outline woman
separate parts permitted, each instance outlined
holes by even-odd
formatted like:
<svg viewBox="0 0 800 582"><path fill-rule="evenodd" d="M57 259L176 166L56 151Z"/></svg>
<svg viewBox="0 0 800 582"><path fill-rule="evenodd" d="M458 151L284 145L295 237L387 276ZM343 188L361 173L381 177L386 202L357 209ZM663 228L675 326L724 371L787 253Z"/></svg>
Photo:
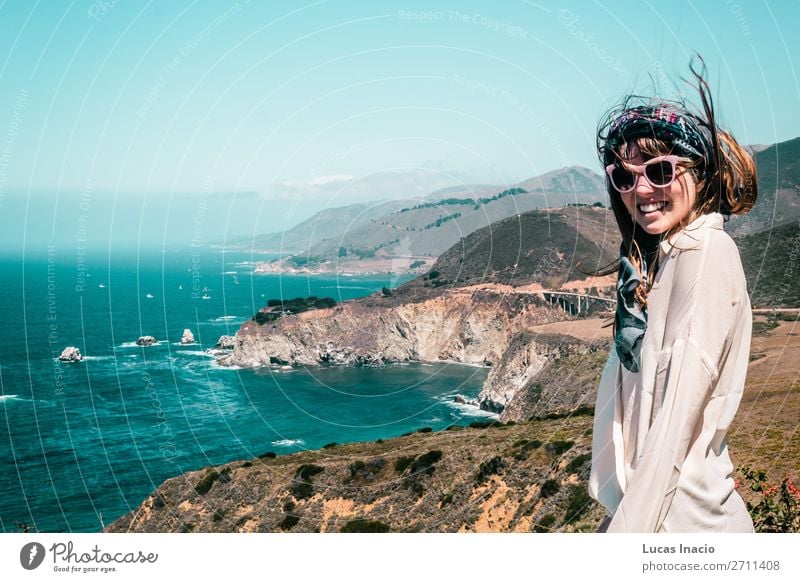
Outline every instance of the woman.
<svg viewBox="0 0 800 582"><path fill-rule="evenodd" d="M702 74L692 68L703 107L703 115L692 114L682 102L649 102L632 105L633 97L609 114L598 132L598 148L606 173L611 205L623 239L619 263L600 273L618 272L614 343L600 381L594 424L590 494L608 510L600 532L753 532L752 522L741 497L734 490L733 467L727 451L726 434L741 399L750 352L752 313L738 248L722 227L730 214L744 214L754 205L757 195L754 161L729 133L716 127L710 92Z"/></svg>

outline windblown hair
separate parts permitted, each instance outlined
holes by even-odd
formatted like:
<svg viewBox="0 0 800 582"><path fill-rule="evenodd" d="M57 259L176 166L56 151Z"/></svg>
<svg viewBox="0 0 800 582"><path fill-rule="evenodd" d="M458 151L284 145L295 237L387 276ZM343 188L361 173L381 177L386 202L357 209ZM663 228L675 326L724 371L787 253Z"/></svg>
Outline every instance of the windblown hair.
<svg viewBox="0 0 800 582"><path fill-rule="evenodd" d="M692 159L690 163L681 166L695 178L697 196L692 209L682 221L661 235L659 240L667 240L674 234L681 231L696 217L714 212L725 215L746 213L754 206L757 196L756 171L754 159L735 139L730 133L717 126L710 88L705 78L706 68L702 58L698 57L701 65L699 72L692 62L689 67L695 81L685 81L698 92L703 113L693 113L685 102L648 99L638 96L628 96L602 118L597 131L597 149L603 168L615 160L626 160L629 146L636 144L645 158L675 154ZM646 278L642 272L644 249L653 246L653 237L638 226L630 215L621 198L606 175L606 186L612 209L623 240L623 252L636 269L643 282L635 291L636 302L644 309L658 269L658 252L649 260ZM628 140L623 126L620 136L620 120L639 117L635 111L674 112L695 129L706 149L703 156L687 154L686 142L667 130L642 132L640 118L640 131ZM602 276L617 272L621 260L617 260L590 274ZM680 170L676 179L682 179Z"/></svg>

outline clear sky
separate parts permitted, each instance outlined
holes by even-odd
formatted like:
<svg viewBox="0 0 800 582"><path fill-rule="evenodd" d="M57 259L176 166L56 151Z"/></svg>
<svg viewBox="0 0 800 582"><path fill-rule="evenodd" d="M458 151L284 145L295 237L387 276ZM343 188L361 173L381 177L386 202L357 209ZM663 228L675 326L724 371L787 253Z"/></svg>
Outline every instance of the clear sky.
<svg viewBox="0 0 800 582"><path fill-rule="evenodd" d="M16 217L0 236L20 237L20 221L29 225L25 238L49 236L31 223L50 223L50 236L56 236L58 215L75 221L82 191L94 210L114 209L118 233L129 227L138 238L145 217L161 218L166 201L196 217L200 197L226 220L207 224L205 238L281 230L323 207L382 198L411 198L456 183L510 184L569 164L597 168L593 135L599 115L624 94L633 91L672 97L687 90L681 79L695 50L705 57L721 120L743 143L773 143L800 136L800 39L796 33L800 3L733 0L670 2L609 1L535 2L512 0L502 2L426 1L374 2L322 0L316 2L79 0L59 2L7 0L0 2L0 213ZM162 225L151 239L166 240L187 236L179 227Z"/></svg>

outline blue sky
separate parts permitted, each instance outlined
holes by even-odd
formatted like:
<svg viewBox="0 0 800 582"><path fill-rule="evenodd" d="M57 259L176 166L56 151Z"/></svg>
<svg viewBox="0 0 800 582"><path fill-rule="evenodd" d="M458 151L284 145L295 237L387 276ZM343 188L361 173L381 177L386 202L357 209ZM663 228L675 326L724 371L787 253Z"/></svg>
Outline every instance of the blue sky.
<svg viewBox="0 0 800 582"><path fill-rule="evenodd" d="M163 241L187 236L174 220L160 223L166 203L196 215L198 196L217 206L206 226L206 238L281 230L323 207L382 198L412 198L458 182L508 184L570 164L596 168L594 129L601 113L626 93L689 94L681 79L695 50L705 57L721 120L744 143L772 143L800 136L800 40L793 29L800 20L800 2L645 2L357 2L338 0L311 2L137 2L126 0L56 2L0 1L0 215L15 216L4 237L55 237L60 216L75 220L81 192L91 197L93 209L113 209L117 233L126 240L141 239L141 229L153 218L157 232L149 239ZM94 223L98 241L107 235L98 213ZM20 220L32 229L21 234Z"/></svg>

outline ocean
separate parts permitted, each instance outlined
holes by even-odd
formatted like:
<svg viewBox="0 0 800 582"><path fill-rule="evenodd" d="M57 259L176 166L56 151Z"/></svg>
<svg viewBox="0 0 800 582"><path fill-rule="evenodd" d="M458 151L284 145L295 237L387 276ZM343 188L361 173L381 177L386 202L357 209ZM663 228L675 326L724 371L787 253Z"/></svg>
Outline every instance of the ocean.
<svg viewBox="0 0 800 582"><path fill-rule="evenodd" d="M0 531L94 532L135 508L164 480L205 466L252 458L268 451L285 454L330 444L388 438L424 427L440 430L454 424L467 424L488 413L452 401L456 394L475 398L486 377L487 369L453 364L407 364L377 368L220 369L206 352L223 335L231 335L269 299L314 296L344 300L363 296L408 280L389 275L348 277L252 274L254 257L251 253L201 249L106 255L63 253L52 247L35 256L0 259L4 343L0 362ZM62 363L56 358L66 346L77 346L85 357L81 363ZM157 346L139 347L134 343L143 334L159 339ZM197 344L180 345L182 330L191 329Z"/></svg>

